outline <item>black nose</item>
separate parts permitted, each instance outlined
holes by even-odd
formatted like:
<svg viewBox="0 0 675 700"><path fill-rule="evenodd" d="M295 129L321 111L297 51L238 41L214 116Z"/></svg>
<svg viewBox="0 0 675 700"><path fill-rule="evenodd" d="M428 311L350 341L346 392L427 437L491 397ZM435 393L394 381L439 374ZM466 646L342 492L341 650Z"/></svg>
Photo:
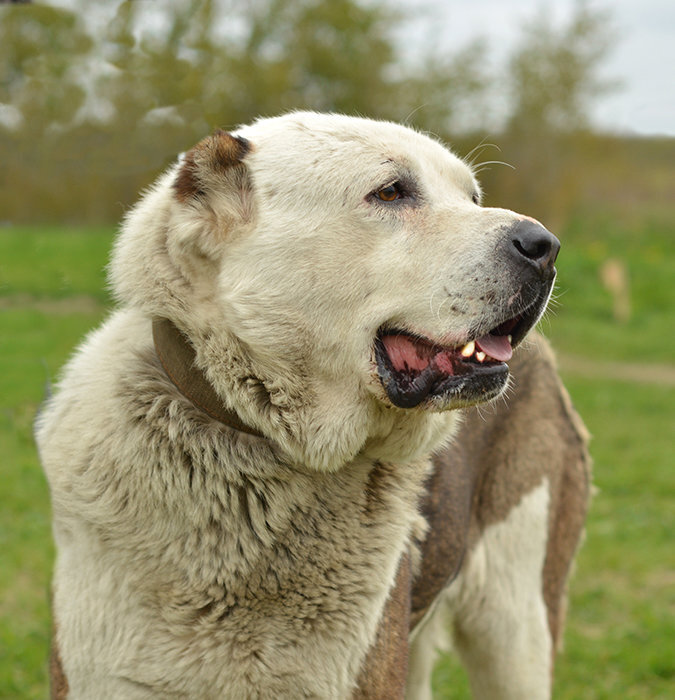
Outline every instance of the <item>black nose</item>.
<svg viewBox="0 0 675 700"><path fill-rule="evenodd" d="M560 243L557 238L541 225L531 220L523 219L515 224L511 230L509 235L511 246L510 251L521 263L526 261L537 270L542 277L550 277L554 271L554 264L560 248Z"/></svg>

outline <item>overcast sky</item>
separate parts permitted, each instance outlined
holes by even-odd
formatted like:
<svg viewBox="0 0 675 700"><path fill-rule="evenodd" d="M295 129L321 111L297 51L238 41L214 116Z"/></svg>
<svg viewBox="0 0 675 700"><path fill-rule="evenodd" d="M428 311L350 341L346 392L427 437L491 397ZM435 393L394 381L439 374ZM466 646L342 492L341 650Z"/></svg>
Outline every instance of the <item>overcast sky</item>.
<svg viewBox="0 0 675 700"><path fill-rule="evenodd" d="M622 81L622 88L600 99L594 112L594 121L599 126L613 131L644 134L666 134L675 137L675 0L593 0L590 7L610 9L618 35L615 47L604 63L603 75ZM563 22L572 14L575 0L397 0L399 6L409 8L413 4L419 6L420 18L416 32L441 32L444 40L463 43L478 35L488 36L494 60L504 57L519 35L519 28L523 21L534 16L542 6L548 9L557 21ZM431 26L426 18L431 14L435 19Z"/></svg>

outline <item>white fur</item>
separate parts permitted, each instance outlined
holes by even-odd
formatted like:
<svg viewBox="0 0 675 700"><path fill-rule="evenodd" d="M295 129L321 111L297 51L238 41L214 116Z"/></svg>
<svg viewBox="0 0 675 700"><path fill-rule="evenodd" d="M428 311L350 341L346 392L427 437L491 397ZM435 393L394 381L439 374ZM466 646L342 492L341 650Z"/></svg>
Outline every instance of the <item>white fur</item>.
<svg viewBox="0 0 675 700"><path fill-rule="evenodd" d="M546 553L549 512L549 484L546 480L523 498L504 520L486 528L455 581L445 590L413 635L407 696L413 700L428 700L432 697L429 683L437 649L454 647L468 673L474 697L483 700L544 700L550 697L552 666L552 644L543 595L542 574Z"/></svg>
<svg viewBox="0 0 675 700"><path fill-rule="evenodd" d="M494 251L506 228L521 218L511 211L478 207L471 198L479 188L468 167L438 143L399 125L338 116L301 113L258 122L237 132L252 142L254 151L245 159L253 188L233 208L231 195L214 194L207 211L178 203L169 186L176 172L167 174L130 215L115 250L110 271L118 298L151 314L170 316L192 339L211 380L246 422L275 436L295 458L322 469L338 468L374 439L379 446L394 430L392 414L366 397L383 391L372 370L371 351L375 331L385 322L415 330L436 341L454 345L466 339L469 327L478 321L504 318L504 300L518 296L520 283ZM452 419L442 415L410 416L396 421L396 430L408 446L399 459L424 452L445 432ZM374 204L366 195L397 178L401 172L413 172L425 199L420 207L399 209ZM241 374L258 376L270 393L272 404L266 415L225 381L233 376L224 361L235 363ZM479 299L493 290L496 300L490 305ZM293 421L287 420L287 406L293 406ZM232 350L223 358L223 345Z"/></svg>
<svg viewBox="0 0 675 700"><path fill-rule="evenodd" d="M420 521L416 507L429 467L428 453L452 436L453 412L405 411L390 405L377 378L371 350L377 329L386 321L446 344L462 342L473 325L503 319L505 301L518 295L519 286L495 250L517 215L506 210L482 208L472 201L478 187L468 167L433 139L396 125L331 115L293 114L240 129L253 148L242 166L203 172L205 197L182 201L172 188L181 163L162 176L131 212L116 243L109 275L121 308L84 343L65 370L57 392L40 417L36 436L52 493L57 560L53 585L58 642L72 698L192 698L349 697L402 555ZM207 418L177 391L160 368L152 348L150 320L165 315L191 338L200 365L226 405L269 440L239 434ZM523 614L537 634L541 611L520 610L526 598L511 578L512 566L498 551L500 532L526 531L529 551L512 553L528 562L539 555L540 542L522 522L531 502L501 529L496 528L474 554L460 587L465 598L477 581L501 614ZM375 202L369 194L408 173L419 184L418 206L398 208ZM483 559L504 574L505 591L479 576ZM488 609L461 622L467 633L488 621ZM536 656L540 653L528 636L516 645ZM368 493L374 474L383 483L373 501ZM477 664L476 652L466 651L469 664ZM495 639L503 646L501 627L494 629ZM492 304L480 299L494 292Z"/></svg>

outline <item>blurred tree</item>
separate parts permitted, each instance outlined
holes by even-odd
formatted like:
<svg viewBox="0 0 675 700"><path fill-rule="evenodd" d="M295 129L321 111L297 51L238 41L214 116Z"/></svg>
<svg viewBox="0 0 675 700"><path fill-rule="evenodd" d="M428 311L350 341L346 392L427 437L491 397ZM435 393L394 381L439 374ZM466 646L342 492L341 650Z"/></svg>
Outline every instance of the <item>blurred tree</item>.
<svg viewBox="0 0 675 700"><path fill-rule="evenodd" d="M571 18L562 26L557 26L545 8L523 25L521 37L508 63L505 81L510 94L511 106L505 129L499 140L505 158L517 168L517 178L496 170L484 179L490 181L489 189L499 193L500 200L543 219L552 228L560 231L585 185L579 169L593 136L590 130L590 111L596 99L617 86L615 82L601 78L599 72L605 57L614 44L616 37L609 10L593 8L586 0L577 0Z"/></svg>
<svg viewBox="0 0 675 700"><path fill-rule="evenodd" d="M242 17L247 30L244 38L229 55L223 67L238 85L230 94L229 106L237 121L247 121L257 114L274 114L287 109L301 107L325 111L376 114L389 88L383 78L385 70L394 61L395 51L387 34L398 17L379 3L360 5L352 0L268 0L249 3Z"/></svg>
<svg viewBox="0 0 675 700"><path fill-rule="evenodd" d="M70 219L116 221L142 188L179 153L216 126L230 128L257 117L296 108L343 112L404 121L446 137L465 131L481 132L490 121L491 103L501 86L486 68L487 45L479 39L450 53L432 46L419 47L418 60L403 62L393 32L407 17L392 10L384 0L192 0L143 3L126 0L105 7L78 0L74 11L45 6L3 6L0 26L0 156L3 163L0 192L1 220ZM571 23L561 31L542 14L526 26L507 73L514 102L502 142L507 160L518 158L519 176L504 182L487 174L514 206L551 200L550 191L561 191L562 134L574 133L585 124L590 102L600 85L596 69L610 42L605 13L592 10L581 0ZM455 145L467 150L479 139L472 135L471 140L454 138ZM518 199L524 179L532 184L527 197ZM104 11L111 19L99 30Z"/></svg>
<svg viewBox="0 0 675 700"><path fill-rule="evenodd" d="M616 86L615 82L602 79L597 72L616 39L609 10L593 8L587 0L576 0L574 12L568 24L561 29L556 27L546 9L542 8L534 18L523 25L521 39L510 60L508 74L512 104L507 130L513 132L568 132L589 128L591 104L600 96Z"/></svg>
<svg viewBox="0 0 675 700"><path fill-rule="evenodd" d="M217 49L210 39L211 26L214 19L214 3L210 0L196 0L168 5L163 15L166 26L161 34L143 33L139 30L148 23L147 12L153 9L131 0L126 0L119 5L116 15L102 37L102 55L108 70L97 78L96 95L106 104L111 116L107 120L119 131L135 128L147 121L156 126L164 122L188 122L198 114L189 111L204 93L207 76Z"/></svg>
<svg viewBox="0 0 675 700"><path fill-rule="evenodd" d="M488 105L490 88L494 87L492 77L487 73L485 58L488 50L484 39L478 38L450 53L433 49L422 55L419 66L404 70L400 65L396 65L396 78L389 83L389 93L384 103L387 112L381 116L400 121L405 121L417 127L445 138L461 139L461 134L487 128L489 109Z"/></svg>
<svg viewBox="0 0 675 700"><path fill-rule="evenodd" d="M146 37L139 41L134 38L134 29L143 24L148 8L138 3L124 2L106 36L106 57L119 71L102 82L101 93L122 117L134 120L154 110L172 108L163 113L167 118L176 117L188 123L198 122L202 131L208 126L246 122L260 114L274 114L292 108L303 107L324 110L371 112L387 89L382 80L384 70L394 59L394 50L387 35L395 16L380 12L380 5L372 3L364 8L352 0L256 0L246 3L229 3L204 0L190 0L178 6L174 4L164 7L163 18L168 28L162 37Z"/></svg>
<svg viewBox="0 0 675 700"><path fill-rule="evenodd" d="M263 114L273 114L296 107L398 117L394 95L402 80L388 80L385 74L397 57L389 34L397 17L380 1L361 5L355 0L252 0L246 4L228 0L191 0L148 4L126 0L118 5L111 20L93 43L75 11L43 7L36 12L23 8L3 15L1 40L9 69L0 94L0 102L12 105L22 117L12 130L0 128L0 144L17 162L29 160L38 151L51 160L47 167L35 169L18 200L8 197L7 217L34 217L47 199L59 202L52 215L62 215L69 210L97 218L119 218L119 202L131 202L137 192L167 161L216 126L230 127ZM78 168L65 168L55 152L63 152ZM94 10L81 1L76 11L85 14Z"/></svg>
<svg viewBox="0 0 675 700"><path fill-rule="evenodd" d="M10 106L15 116L9 128L0 128L0 220L35 217L43 209L52 212L52 216L60 216L71 203L68 196L66 171L72 166L72 151L63 147L64 135L73 124L85 101L86 93L78 66L91 49L92 41L83 25L73 13L52 6L14 5L3 7L0 25L0 103Z"/></svg>
<svg viewBox="0 0 675 700"><path fill-rule="evenodd" d="M77 59L88 53L92 45L92 41L82 24L74 14L62 9L46 6L4 8L0 27L0 103L11 104L19 111L27 130L42 130L54 125L64 126L70 123L84 102L85 91L79 81L76 69ZM59 85L59 95L55 94L54 85Z"/></svg>

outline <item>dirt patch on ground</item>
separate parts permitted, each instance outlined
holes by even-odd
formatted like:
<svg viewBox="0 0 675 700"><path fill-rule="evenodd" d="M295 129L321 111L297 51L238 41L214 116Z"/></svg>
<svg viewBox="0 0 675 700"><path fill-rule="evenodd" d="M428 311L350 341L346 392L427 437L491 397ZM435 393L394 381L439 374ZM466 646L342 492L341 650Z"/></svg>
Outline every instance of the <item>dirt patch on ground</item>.
<svg viewBox="0 0 675 700"><path fill-rule="evenodd" d="M562 372L594 379L605 379L635 383L656 384L667 387L675 387L675 366L666 364L637 363L605 361L601 362L593 361L583 357L574 355L558 355L558 363Z"/></svg>
<svg viewBox="0 0 675 700"><path fill-rule="evenodd" d="M77 313L95 313L103 311L106 307L100 300L92 296L84 295L78 295L59 298L37 297L27 294L14 294L0 297L0 310L15 310L20 309L33 310L52 315L61 315Z"/></svg>

